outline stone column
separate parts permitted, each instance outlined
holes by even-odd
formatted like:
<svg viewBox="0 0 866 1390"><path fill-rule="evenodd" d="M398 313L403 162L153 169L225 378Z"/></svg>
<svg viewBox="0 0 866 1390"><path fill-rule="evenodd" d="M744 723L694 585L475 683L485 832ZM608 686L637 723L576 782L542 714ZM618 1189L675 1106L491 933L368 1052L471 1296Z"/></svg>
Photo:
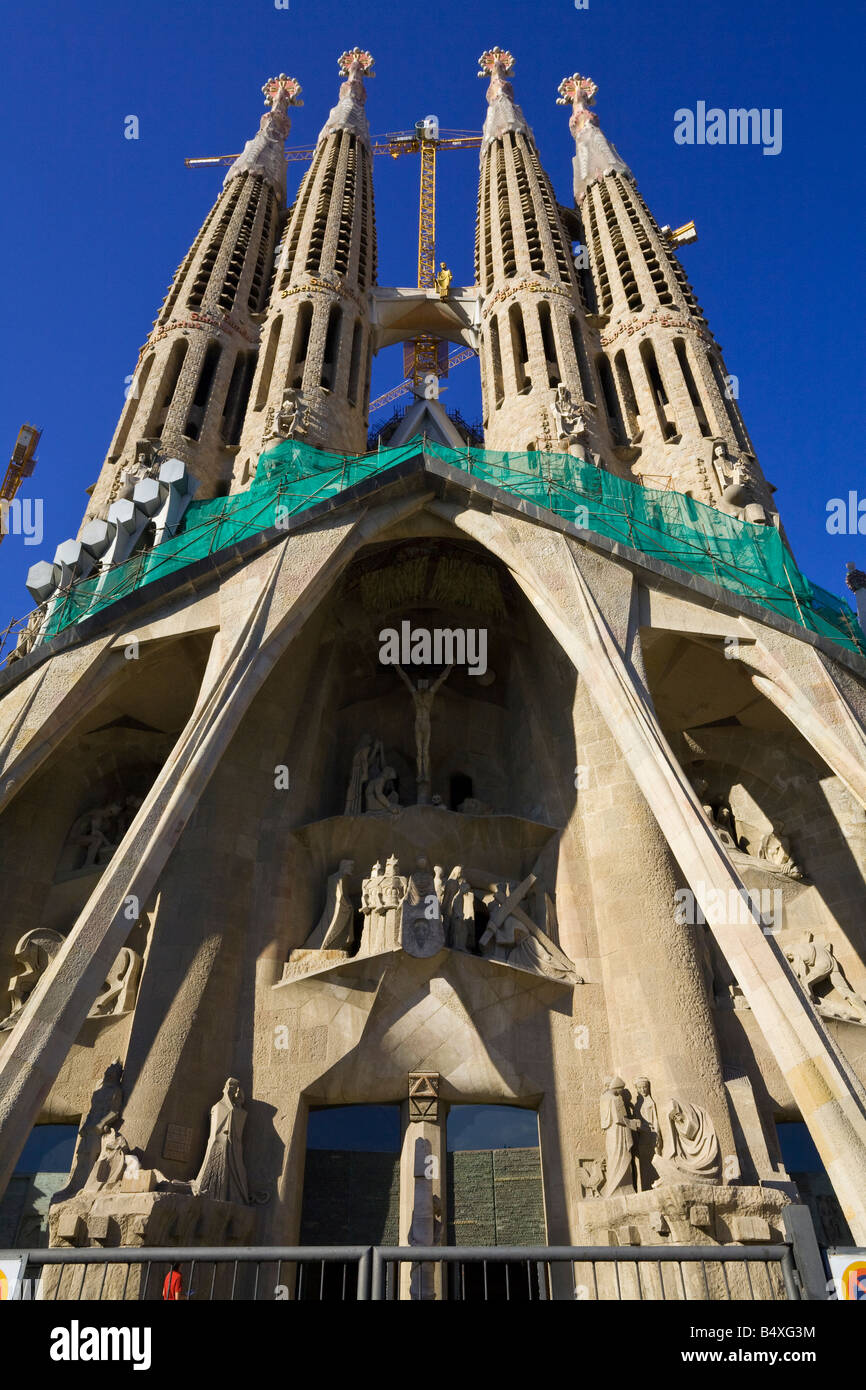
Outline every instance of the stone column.
<svg viewBox="0 0 866 1390"><path fill-rule="evenodd" d="M675 895L683 880L655 818L606 722L582 682L577 697L575 731L578 765L586 769L587 787L579 792L578 809L584 832L609 1025L612 1071L619 1073L634 1096L634 1078L646 1075L649 1079L660 1111L672 1098L704 1107L713 1120L723 1156L736 1154L713 1021L700 966L696 933L706 928L676 924Z"/></svg>
<svg viewBox="0 0 866 1390"><path fill-rule="evenodd" d="M445 1169L446 1161L445 1128L441 1114L438 1073L418 1072L409 1074L409 1098L402 1106L403 1136L400 1167L399 1240L400 1246L445 1244ZM416 1301L442 1300L444 1280L441 1267L428 1264L410 1265L404 1263L399 1272L400 1299Z"/></svg>

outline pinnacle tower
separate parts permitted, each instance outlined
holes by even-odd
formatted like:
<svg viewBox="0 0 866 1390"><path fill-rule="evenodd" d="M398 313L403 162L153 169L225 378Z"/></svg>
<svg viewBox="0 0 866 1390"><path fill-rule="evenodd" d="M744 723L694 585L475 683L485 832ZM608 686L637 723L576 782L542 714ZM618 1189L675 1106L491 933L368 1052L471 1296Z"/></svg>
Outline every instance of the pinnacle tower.
<svg viewBox="0 0 866 1390"><path fill-rule="evenodd" d="M602 402L618 458L630 464L634 474L653 487L670 487L752 521L777 521L771 490L758 465L735 398L736 388L675 252L669 229L661 230L637 189L633 174L600 128L593 106L598 87L591 79L576 72L560 83L558 102L573 107L569 125L575 141L574 188L581 238L588 251L587 302L599 349L597 360L603 388Z"/></svg>
<svg viewBox="0 0 866 1390"><path fill-rule="evenodd" d="M288 219L276 269L273 290L262 332L262 346L235 471L235 486L244 486L262 450L277 445L283 437L280 421L284 404L302 405L296 431L315 447L362 451L366 438L372 352L367 294L376 277L376 245L369 127L365 112L365 77L373 76L373 55L356 47L339 57L339 70L343 77L338 99L319 135L315 155L303 179Z"/></svg>
<svg viewBox="0 0 866 1390"><path fill-rule="evenodd" d="M558 388L566 388L574 405L582 409L577 450L585 457L588 450L610 452L610 440L595 422L600 386L589 353L581 290L562 217L549 179L540 162L535 142L508 80L515 62L511 54L497 47L481 54L479 76L489 76L488 111L483 130L476 238L476 275L483 298L481 368L485 441L487 448L559 450L561 445L555 406Z"/></svg>
<svg viewBox="0 0 866 1390"><path fill-rule="evenodd" d="M282 73L263 85L266 110L258 131L228 171L219 196L174 277L136 369L129 394L83 522L105 518L112 503L142 477L155 473L160 460L174 457L185 463L197 481L200 500L227 490L256 360L260 319L267 304L271 268L285 192L284 143L290 131L289 105L299 105L300 84Z"/></svg>

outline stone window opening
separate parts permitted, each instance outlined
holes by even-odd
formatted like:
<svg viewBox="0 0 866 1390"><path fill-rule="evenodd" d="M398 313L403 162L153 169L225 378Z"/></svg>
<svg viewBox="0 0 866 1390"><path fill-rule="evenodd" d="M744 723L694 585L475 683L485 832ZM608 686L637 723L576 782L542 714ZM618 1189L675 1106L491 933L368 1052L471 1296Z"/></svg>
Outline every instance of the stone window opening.
<svg viewBox="0 0 866 1390"><path fill-rule="evenodd" d="M263 409L268 398L275 361L283 323L283 319L281 315L272 323L269 333L254 408L258 412Z"/></svg>
<svg viewBox="0 0 866 1390"><path fill-rule="evenodd" d="M490 321L490 328L489 335L491 359L493 371L495 408L499 409L503 403L505 394L503 372L502 367L498 316L493 316Z"/></svg>
<svg viewBox="0 0 866 1390"><path fill-rule="evenodd" d="M303 180L297 197L288 217L289 234L285 265L281 275L280 288L285 289L290 281L295 257L307 209L323 155L324 146L320 146L306 175Z"/></svg>
<svg viewBox="0 0 866 1390"><path fill-rule="evenodd" d="M338 304L333 304L329 310L320 380L321 387L329 391L333 390L336 378L338 365L338 348L342 315L342 310Z"/></svg>
<svg viewBox="0 0 866 1390"><path fill-rule="evenodd" d="M239 177L230 185L226 202L206 252L199 267L187 301L191 308L199 308L209 283L214 266L245 182L245 178Z"/></svg>
<svg viewBox="0 0 866 1390"><path fill-rule="evenodd" d="M496 145L495 154L497 165L497 200L499 220L500 240L503 262L503 273L506 278L513 278L516 274L516 262L505 159L504 148Z"/></svg>
<svg viewBox="0 0 866 1390"><path fill-rule="evenodd" d="M192 403L183 432L186 437L195 440L199 439L207 404L223 349L219 343L211 342L207 347L200 371Z"/></svg>
<svg viewBox="0 0 866 1390"><path fill-rule="evenodd" d="M135 389L135 395L131 387L126 404L124 417L118 433L114 449L109 457L108 462L114 462L121 456L140 402L156 356L152 351L145 360L137 373L137 381L134 374L132 385Z"/></svg>
<svg viewBox="0 0 866 1390"><path fill-rule="evenodd" d="M226 445L233 446L239 443L243 420L255 371L257 355L255 351L239 351L236 356L225 400L221 424L221 435Z"/></svg>
<svg viewBox="0 0 866 1390"><path fill-rule="evenodd" d="M338 240L335 256L334 268L338 274L345 276L348 270L352 238L356 180L356 137L350 133L345 176L344 180Z"/></svg>
<svg viewBox="0 0 866 1390"><path fill-rule="evenodd" d="M710 437L712 432L707 417L689 361L685 342L681 339L675 339L673 344L683 377L695 414L701 435L705 437Z"/></svg>
<svg viewBox="0 0 866 1390"><path fill-rule="evenodd" d="M532 193L527 174L522 150L519 143L515 143L513 153L518 192L529 254L530 266L533 271L544 271L545 264L539 228Z"/></svg>
<svg viewBox="0 0 866 1390"><path fill-rule="evenodd" d="M363 328L360 319L356 319L353 330L352 338L348 387L348 398L350 406L355 406L357 402L362 354Z"/></svg>
<svg viewBox="0 0 866 1390"><path fill-rule="evenodd" d="M332 142L329 160L322 181L305 264L305 270L314 272L320 270L327 229L329 211L331 206L336 173L337 153L340 145L336 142Z"/></svg>
<svg viewBox="0 0 866 1390"><path fill-rule="evenodd" d="M676 425L669 417L669 402L652 344L645 340L640 346L640 353L646 377L652 396L659 424L665 442L674 442L678 436Z"/></svg>
<svg viewBox="0 0 866 1390"><path fill-rule="evenodd" d="M641 435L640 417L632 380L627 361L624 353L621 349L615 356L614 363L620 396L624 409L625 420L629 443L636 443Z"/></svg>
<svg viewBox="0 0 866 1390"><path fill-rule="evenodd" d="M252 277L247 302L247 307L251 313L260 313L266 308L270 277L267 273L267 266L271 245L271 232L277 202L269 188L263 216L259 240L259 250Z"/></svg>
<svg viewBox="0 0 866 1390"><path fill-rule="evenodd" d="M531 388L531 381L526 369L528 362L528 347L522 311L520 304L513 304L510 308L508 314L515 374L518 394L527 394Z"/></svg>
<svg viewBox="0 0 866 1390"><path fill-rule="evenodd" d="M629 310L633 312L639 311L643 307L642 300L623 235L622 229L617 219L612 203L609 189L602 183L599 187L601 200L605 215L623 290Z"/></svg>
<svg viewBox="0 0 866 1390"><path fill-rule="evenodd" d="M152 416L144 433L145 437L157 439L161 437L167 415L172 403L189 345L187 338L182 338L173 344L164 372L162 382L154 403Z"/></svg>
<svg viewBox="0 0 866 1390"><path fill-rule="evenodd" d="M535 147L528 143L527 148L531 164L536 176L537 184L547 218L555 255L556 266L563 281L569 284L573 279L573 266L568 254L549 179L541 164Z"/></svg>
<svg viewBox="0 0 866 1390"><path fill-rule="evenodd" d="M289 374L289 385L297 389L302 387L310 338L313 315L313 304L309 301L305 301L300 307L296 323Z"/></svg>
<svg viewBox="0 0 866 1390"><path fill-rule="evenodd" d="M605 407L608 419L610 431L614 444L618 446L625 446L629 443L610 364L605 354L600 354L596 361L597 370L601 384Z"/></svg>
<svg viewBox="0 0 866 1390"><path fill-rule="evenodd" d="M584 399L591 402L596 403L596 393L584 343L582 337L580 327L574 314L569 314L569 323L573 347Z"/></svg>
<svg viewBox="0 0 866 1390"><path fill-rule="evenodd" d="M449 802L451 810L457 811L465 799L473 797L473 780L468 774L460 772L452 773L449 779Z"/></svg>
<svg viewBox="0 0 866 1390"><path fill-rule="evenodd" d="M539 322L546 363L549 387L554 387L560 383L561 377L553 329L551 310L550 304L545 300L540 300L538 306Z"/></svg>

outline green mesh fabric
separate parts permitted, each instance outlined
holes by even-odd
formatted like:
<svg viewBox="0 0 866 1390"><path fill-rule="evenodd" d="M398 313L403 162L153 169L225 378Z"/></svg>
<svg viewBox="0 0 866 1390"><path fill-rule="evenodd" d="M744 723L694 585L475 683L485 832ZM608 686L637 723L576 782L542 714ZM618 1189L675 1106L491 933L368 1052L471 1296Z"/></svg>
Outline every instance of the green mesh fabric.
<svg viewBox="0 0 866 1390"><path fill-rule="evenodd" d="M361 456L333 455L292 439L261 456L251 487L233 496L189 504L179 534L153 548L137 553L110 571L78 582L54 601L45 634L48 638L148 583L256 535L364 480L418 455L421 450L458 469L550 511L589 532L603 536L690 573L700 575L854 651L866 655L866 643L849 605L804 577L775 528L742 522L677 492L648 489L568 455L450 448L418 438L405 445Z"/></svg>

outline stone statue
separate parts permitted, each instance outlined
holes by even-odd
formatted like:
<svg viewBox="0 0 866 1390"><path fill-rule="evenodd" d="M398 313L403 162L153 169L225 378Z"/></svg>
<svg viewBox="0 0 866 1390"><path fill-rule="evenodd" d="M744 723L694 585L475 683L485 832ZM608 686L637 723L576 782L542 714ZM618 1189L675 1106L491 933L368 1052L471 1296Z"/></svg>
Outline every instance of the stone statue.
<svg viewBox="0 0 866 1390"><path fill-rule="evenodd" d="M377 894L380 905L381 923L380 932L381 944L378 948L383 951L397 949L400 943L401 912L408 888L408 880L399 873L400 866L396 856L392 855L387 861L384 872L377 886Z"/></svg>
<svg viewBox="0 0 866 1390"><path fill-rule="evenodd" d="M328 878L325 908L315 928L304 943L304 949L339 950L349 950L354 941L354 906L348 894L348 880L354 872L354 860L345 860L340 862L338 870Z"/></svg>
<svg viewBox="0 0 866 1390"><path fill-rule="evenodd" d="M127 1160L132 1154L128 1142L121 1132L114 1128L105 1128L102 1132L98 1157L84 1185L84 1192L98 1192L119 1188L125 1175Z"/></svg>
<svg viewBox="0 0 866 1390"><path fill-rule="evenodd" d="M673 1099L660 1134L659 1148L654 1160L654 1165L660 1176L653 1185L660 1186L666 1181L716 1183L720 1181L721 1167L719 1143L711 1120L706 1110L699 1106L677 1101Z"/></svg>
<svg viewBox="0 0 866 1390"><path fill-rule="evenodd" d="M570 389L561 381L557 386L552 408L558 441L565 443L567 452L579 454L583 458L588 425L588 408L586 403L575 404Z"/></svg>
<svg viewBox="0 0 866 1390"><path fill-rule="evenodd" d="M15 647L6 660L10 662L20 659L29 654L35 644L44 621L47 609L47 603L40 603L29 615L24 626L19 631Z"/></svg>
<svg viewBox="0 0 866 1390"><path fill-rule="evenodd" d="M288 387L283 390L282 402L274 418L273 434L278 437L287 439L307 433L306 420L306 401L303 393L299 388Z"/></svg>
<svg viewBox="0 0 866 1390"><path fill-rule="evenodd" d="M367 783L365 795L366 809L367 813L386 812L399 815L400 807L398 796L393 784L396 778L396 770L390 765L383 768L379 774Z"/></svg>
<svg viewBox="0 0 866 1390"><path fill-rule="evenodd" d="M866 1001L853 990L846 978L830 944L816 938L807 930L798 940L786 948L785 953L809 999L822 1016L866 1025ZM830 989L819 996L816 986L824 984ZM832 998L833 991L839 998Z"/></svg>
<svg viewBox="0 0 866 1390"><path fill-rule="evenodd" d="M572 963L547 935L538 927L521 905L521 901L534 885L536 879L530 874L520 885L494 884L489 892L482 899L489 912L489 921L479 941L481 952L493 959L530 972L573 983L583 983L574 971Z"/></svg>
<svg viewBox="0 0 866 1390"><path fill-rule="evenodd" d="M442 902L442 910L446 925L450 944L456 949L473 952L475 941L475 897L471 886L464 876L463 866L457 865L451 871L445 884Z"/></svg>
<svg viewBox="0 0 866 1390"><path fill-rule="evenodd" d="M659 1135L659 1121L657 1107L651 1092L650 1080L645 1077L638 1077L634 1084L635 1095L633 1111L640 1124L635 1141L638 1190L642 1191L649 1190L658 1176L653 1164Z"/></svg>
<svg viewBox="0 0 866 1390"><path fill-rule="evenodd" d="M444 867L441 865L434 865L434 887L440 906L443 902L445 887L445 882Z"/></svg>
<svg viewBox="0 0 866 1390"><path fill-rule="evenodd" d="M436 890L435 881L426 858L420 857L408 881L406 896L403 906L401 928L401 945L408 954L424 959L435 954L445 946L444 928L439 900Z"/></svg>
<svg viewBox="0 0 866 1390"><path fill-rule="evenodd" d="M49 928L36 928L24 934L15 947L15 957L22 969L8 981L10 1012L0 1023L0 1032L11 1031L15 1026L30 996L62 947L65 937L59 932Z"/></svg>
<svg viewBox="0 0 866 1390"><path fill-rule="evenodd" d="M344 815L360 815L364 808L364 789L369 781L376 778L382 771L384 763L384 752L381 740L374 740L370 734L363 734L355 750L345 804Z"/></svg>
<svg viewBox="0 0 866 1390"><path fill-rule="evenodd" d="M360 954L373 954L384 950L384 908L379 895L379 887L382 877L381 861L377 861L373 866L368 877L362 881L361 909L364 919L360 950Z"/></svg>
<svg viewBox="0 0 866 1390"><path fill-rule="evenodd" d="M115 1059L106 1069L99 1085L92 1093L90 1107L81 1124L67 1184L55 1196L54 1201L63 1200L83 1188L93 1172L100 1157L103 1135L117 1130L122 1120L123 1104L122 1080L123 1068L120 1059Z"/></svg>
<svg viewBox="0 0 866 1390"><path fill-rule="evenodd" d="M244 1107L244 1094L237 1079L228 1077L220 1100L211 1109L209 1138L202 1166L193 1184L193 1192L220 1201L228 1201L248 1205L250 1198L243 1156L243 1133L247 1117Z"/></svg>
<svg viewBox="0 0 866 1390"><path fill-rule="evenodd" d="M119 842L116 837L110 833L115 827L122 808L119 803L113 802L105 807L91 812L86 820L78 841L85 850L85 857L81 867L86 868L96 865L103 865L109 861Z"/></svg>
<svg viewBox="0 0 866 1390"><path fill-rule="evenodd" d="M801 882L805 876L790 854L787 841L774 829L762 837L758 850L758 857L768 862L785 875ZM778 832L784 829L783 822L778 822Z"/></svg>
<svg viewBox="0 0 866 1390"><path fill-rule="evenodd" d="M114 1016L120 1016L131 1011L135 1002L139 977L142 963L140 955L129 947L123 947L118 954L107 977L102 989L90 1011L88 1017L92 1018Z"/></svg>
<svg viewBox="0 0 866 1390"><path fill-rule="evenodd" d="M440 262L440 270L435 277L435 287L440 298L444 300L448 296L453 279L453 274L444 261Z"/></svg>
<svg viewBox="0 0 866 1390"><path fill-rule="evenodd" d="M453 670L453 664L448 666L432 684L427 680L419 678L417 686L413 685L401 666L397 665L395 669L412 696L415 714L416 772L419 804L428 801L431 777L430 760L431 716L433 702L437 692Z"/></svg>
<svg viewBox="0 0 866 1390"><path fill-rule="evenodd" d="M620 1192L633 1193L632 1155L635 1139L635 1131L640 1128L640 1120L630 1116L625 1093L625 1084L621 1077L614 1076L606 1079L600 1106L600 1124L605 1137L605 1154L606 1174L601 1196L608 1197Z"/></svg>
<svg viewBox="0 0 866 1390"><path fill-rule="evenodd" d="M603 1157L578 1159L577 1170L577 1176L581 1191L581 1198L585 1199L589 1195L598 1197L605 1180L606 1161Z"/></svg>

